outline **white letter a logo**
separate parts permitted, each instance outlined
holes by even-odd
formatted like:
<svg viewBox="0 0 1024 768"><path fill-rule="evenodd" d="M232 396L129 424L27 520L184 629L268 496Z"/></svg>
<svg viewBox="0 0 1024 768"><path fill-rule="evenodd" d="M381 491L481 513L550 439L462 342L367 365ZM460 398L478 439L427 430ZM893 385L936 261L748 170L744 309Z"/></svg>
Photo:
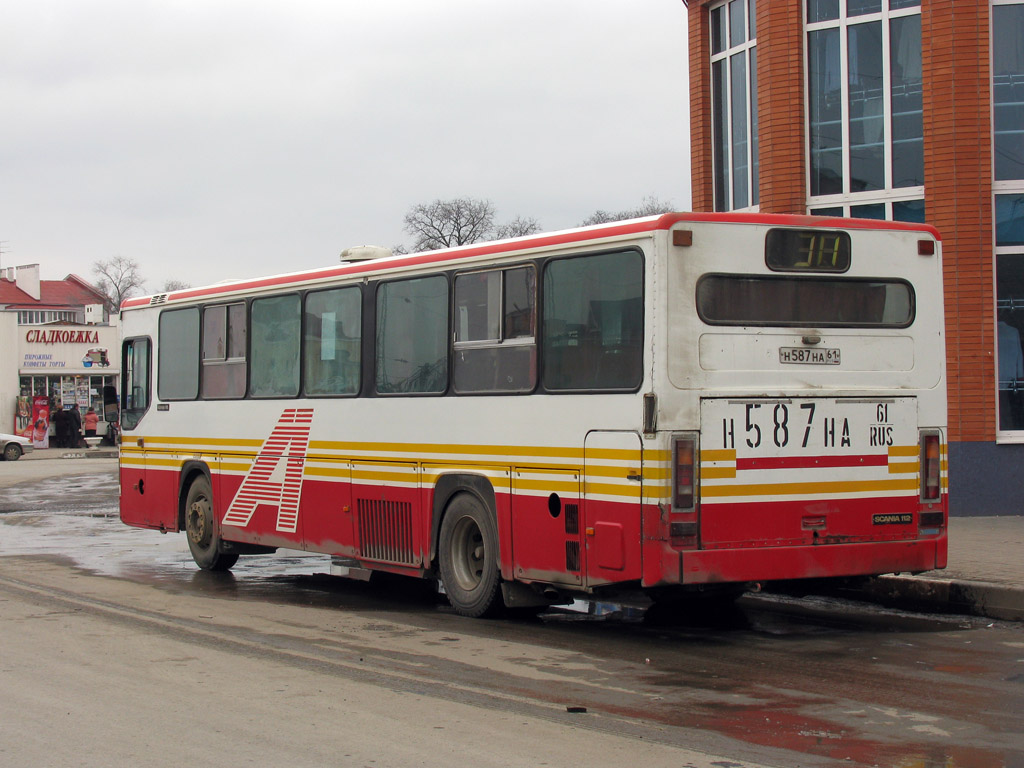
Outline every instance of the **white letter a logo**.
<svg viewBox="0 0 1024 768"><path fill-rule="evenodd" d="M249 524L258 506L273 506L278 508L276 531L296 533L304 462L314 409L286 409L271 434L263 444L255 462L248 472L222 520L224 525L244 527Z"/></svg>

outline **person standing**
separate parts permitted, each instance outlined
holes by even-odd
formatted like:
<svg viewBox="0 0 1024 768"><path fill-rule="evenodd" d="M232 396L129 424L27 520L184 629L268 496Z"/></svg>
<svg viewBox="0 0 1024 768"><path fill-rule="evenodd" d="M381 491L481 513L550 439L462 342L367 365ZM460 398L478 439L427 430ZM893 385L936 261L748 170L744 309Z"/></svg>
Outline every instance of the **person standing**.
<svg viewBox="0 0 1024 768"><path fill-rule="evenodd" d="M69 413L70 418L69 421L70 432L69 447L74 448L79 448L82 443L82 437L81 433L82 425L82 421L77 402L72 407Z"/></svg>
<svg viewBox="0 0 1024 768"><path fill-rule="evenodd" d="M86 437L94 437L96 434L99 418L94 408L90 407L87 411L83 418L83 423L84 433Z"/></svg>

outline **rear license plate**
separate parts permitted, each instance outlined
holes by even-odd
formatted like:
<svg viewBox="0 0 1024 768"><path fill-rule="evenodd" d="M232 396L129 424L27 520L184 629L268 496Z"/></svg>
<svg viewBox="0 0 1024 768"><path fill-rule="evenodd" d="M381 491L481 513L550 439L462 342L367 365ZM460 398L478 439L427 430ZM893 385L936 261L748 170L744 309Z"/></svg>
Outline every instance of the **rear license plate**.
<svg viewBox="0 0 1024 768"><path fill-rule="evenodd" d="M840 365L840 350L836 348L827 348L817 349L794 347L779 347L779 359L781 363L788 364Z"/></svg>
<svg viewBox="0 0 1024 768"><path fill-rule="evenodd" d="M912 398L875 399L827 398L755 399L750 400L702 399L702 448L735 450L738 458L806 456L816 460L837 453L855 456L854 466L867 466L870 462L860 460L858 456L870 454L878 458L879 466L887 465L888 448L892 446L915 446L917 442L916 421L916 401ZM831 463L827 461L812 461L808 468L827 468Z"/></svg>

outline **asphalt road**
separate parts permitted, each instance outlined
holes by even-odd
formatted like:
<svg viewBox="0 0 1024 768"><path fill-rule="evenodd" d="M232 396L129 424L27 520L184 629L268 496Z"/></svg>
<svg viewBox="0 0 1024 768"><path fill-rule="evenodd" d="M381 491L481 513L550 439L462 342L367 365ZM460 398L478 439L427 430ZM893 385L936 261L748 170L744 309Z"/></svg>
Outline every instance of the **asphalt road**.
<svg viewBox="0 0 1024 768"><path fill-rule="evenodd" d="M126 528L116 519L116 485L107 462L78 462L79 469L4 487L0 500L0 765L154 765L553 766L898 766L902 768L1024 766L1024 629L1017 624L903 613L821 599L743 598L734 610L722 609L665 624L628 610L596 615L559 611L529 622L468 620L454 615L437 596L403 585L373 585L326 577L326 559L294 554L243 559L233 574L215 575L195 571L182 538Z"/></svg>

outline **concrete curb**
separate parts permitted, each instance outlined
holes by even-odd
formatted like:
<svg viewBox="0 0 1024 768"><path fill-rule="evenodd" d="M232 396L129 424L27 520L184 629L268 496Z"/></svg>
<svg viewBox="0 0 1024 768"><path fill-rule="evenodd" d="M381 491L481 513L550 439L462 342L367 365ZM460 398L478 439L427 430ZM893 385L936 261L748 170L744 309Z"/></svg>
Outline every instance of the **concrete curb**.
<svg viewBox="0 0 1024 768"><path fill-rule="evenodd" d="M118 450L114 448L103 449L99 448L89 449L47 449L45 454L39 451L34 451L21 457L18 461L41 461L59 459L106 458L118 458Z"/></svg>
<svg viewBox="0 0 1024 768"><path fill-rule="evenodd" d="M872 578L855 586L840 587L830 592L836 596L876 603L889 607L947 613L957 613L1011 621L1024 621L1024 588L976 581L923 577L886 575Z"/></svg>

